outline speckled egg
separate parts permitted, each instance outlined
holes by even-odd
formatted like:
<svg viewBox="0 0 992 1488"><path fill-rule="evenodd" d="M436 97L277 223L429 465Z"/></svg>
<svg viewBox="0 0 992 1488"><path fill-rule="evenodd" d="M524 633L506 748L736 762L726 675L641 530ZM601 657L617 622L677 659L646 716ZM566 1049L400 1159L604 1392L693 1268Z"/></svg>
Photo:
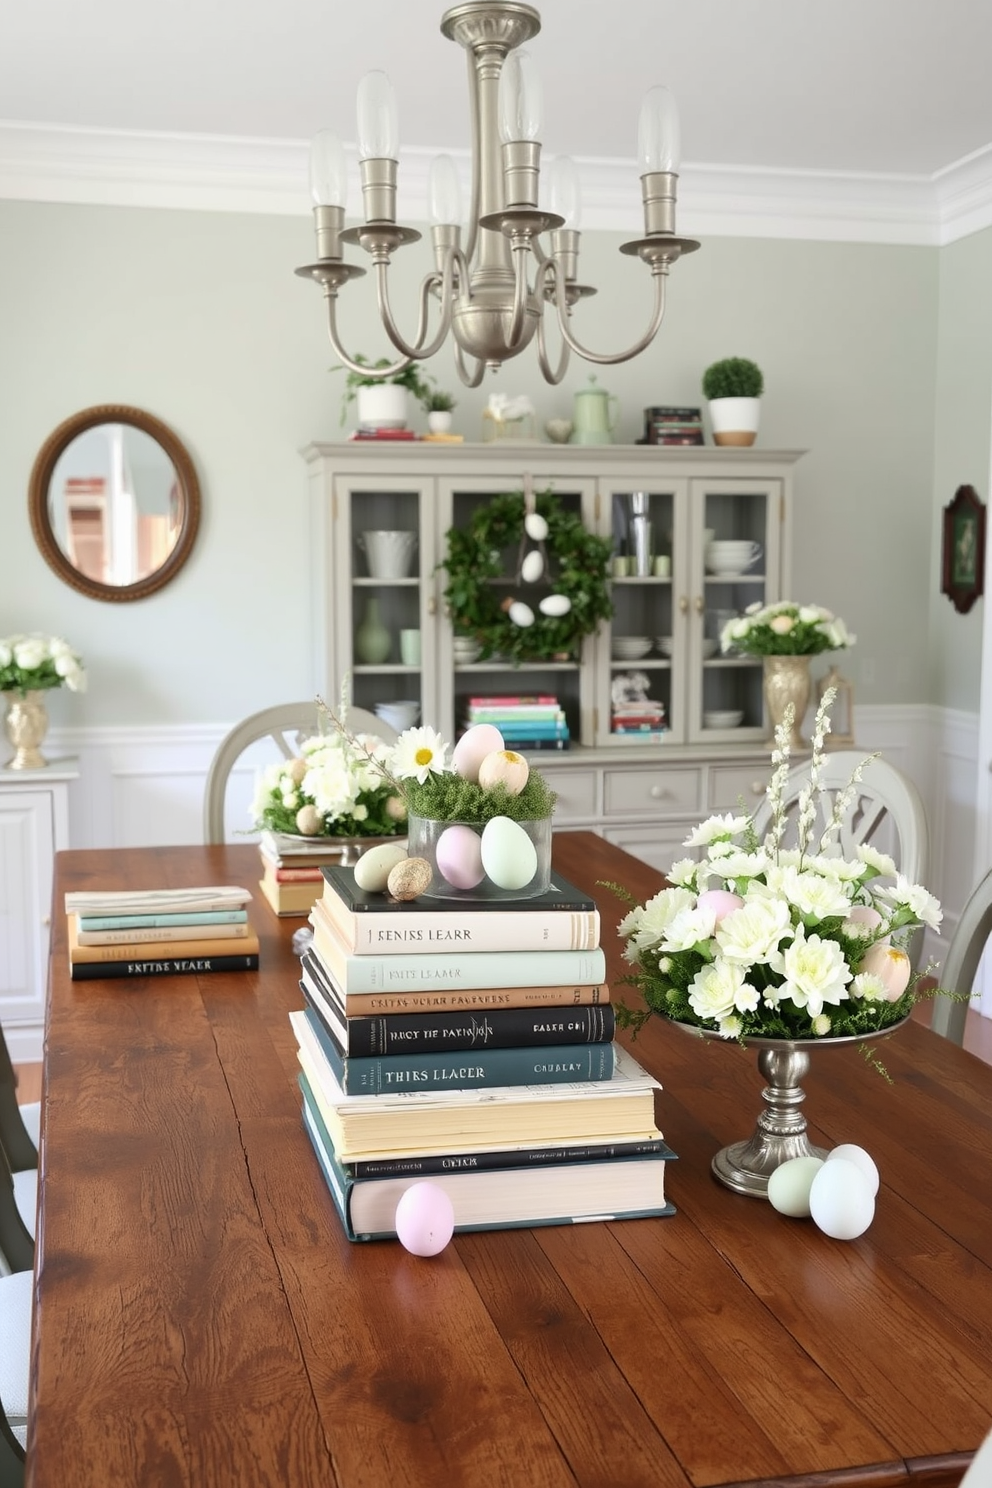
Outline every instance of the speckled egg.
<svg viewBox="0 0 992 1488"><path fill-rule="evenodd" d="M454 888L468 890L475 888L485 878L485 870L483 866L480 835L470 827L462 824L453 824L442 831L436 842L435 857L438 872Z"/></svg>
<svg viewBox="0 0 992 1488"><path fill-rule="evenodd" d="M519 795L526 785L529 777L529 765L522 755L513 750L503 749L487 755L480 765L478 779L479 786L488 791L497 785L502 785L511 796Z"/></svg>
<svg viewBox="0 0 992 1488"><path fill-rule="evenodd" d="M478 783L479 768L484 758L494 751L504 749L504 739L499 730L491 724L478 724L468 728L455 745L452 757L453 770L464 779Z"/></svg>
<svg viewBox="0 0 992 1488"><path fill-rule="evenodd" d="M407 858L396 864L388 874L387 889L394 899L404 901L415 899L429 888L433 879L433 867L425 858Z"/></svg>
<svg viewBox="0 0 992 1488"><path fill-rule="evenodd" d="M482 863L489 878L498 887L508 891L516 891L525 887L534 877L537 870L537 850L522 826L505 816L498 816L491 819L484 828L481 840Z"/></svg>

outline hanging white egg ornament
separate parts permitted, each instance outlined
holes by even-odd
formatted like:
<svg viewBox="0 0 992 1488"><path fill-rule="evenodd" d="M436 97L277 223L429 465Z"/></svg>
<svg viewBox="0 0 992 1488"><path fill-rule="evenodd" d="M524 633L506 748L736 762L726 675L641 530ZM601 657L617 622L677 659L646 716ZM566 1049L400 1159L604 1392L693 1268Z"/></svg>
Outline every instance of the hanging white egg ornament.
<svg viewBox="0 0 992 1488"><path fill-rule="evenodd" d="M873 1197L877 1195L880 1183L880 1179L878 1169L874 1161L865 1149L855 1144L841 1144L828 1153L828 1160L842 1159L850 1162L860 1169L868 1181Z"/></svg>
<svg viewBox="0 0 992 1488"><path fill-rule="evenodd" d="M547 538L549 529L546 519L535 511L525 516L524 527L526 534L533 540L537 542L543 541Z"/></svg>
<svg viewBox="0 0 992 1488"><path fill-rule="evenodd" d="M561 617L568 613L571 608L571 600L566 596L559 594L551 594L540 601L539 608L544 615L554 618Z"/></svg>
<svg viewBox="0 0 992 1488"><path fill-rule="evenodd" d="M514 601L509 607L508 614L511 622L521 628L527 628L534 624L535 618L534 612L528 605L521 601Z"/></svg>
<svg viewBox="0 0 992 1488"><path fill-rule="evenodd" d="M533 550L526 555L521 566L521 578L528 583L534 583L541 578L544 570L544 560L542 555L538 550Z"/></svg>
<svg viewBox="0 0 992 1488"><path fill-rule="evenodd" d="M496 785L502 785L511 796L519 795L526 785L529 777L529 765L522 755L510 749L503 749L486 756L479 768L478 783L483 790L490 790Z"/></svg>
<svg viewBox="0 0 992 1488"><path fill-rule="evenodd" d="M767 1188L767 1199L777 1212L792 1218L807 1218L810 1214L809 1196L812 1182L825 1160L815 1156L791 1158L780 1164L769 1176Z"/></svg>
<svg viewBox="0 0 992 1488"><path fill-rule="evenodd" d="M856 1164L843 1159L827 1160L815 1175L810 1188L809 1200L811 1216L819 1229L832 1238L842 1240L856 1239L868 1229L874 1217L875 1203L869 1180Z"/></svg>
<svg viewBox="0 0 992 1488"><path fill-rule="evenodd" d="M489 754L505 747L503 736L495 726L490 724L477 724L467 729L455 745L452 756L452 766L456 774L474 783L478 783L478 772L483 759Z"/></svg>
<svg viewBox="0 0 992 1488"><path fill-rule="evenodd" d="M416 1182L403 1193L397 1205L395 1216L395 1228L401 1244L412 1254L424 1257L437 1255L444 1249L452 1237L454 1226L454 1216L452 1203L447 1193L437 1185L429 1182Z"/></svg>
<svg viewBox="0 0 992 1488"><path fill-rule="evenodd" d="M489 878L498 887L508 891L518 891L531 882L537 870L537 851L526 831L516 822L505 816L495 816L484 827L481 842L482 863Z"/></svg>

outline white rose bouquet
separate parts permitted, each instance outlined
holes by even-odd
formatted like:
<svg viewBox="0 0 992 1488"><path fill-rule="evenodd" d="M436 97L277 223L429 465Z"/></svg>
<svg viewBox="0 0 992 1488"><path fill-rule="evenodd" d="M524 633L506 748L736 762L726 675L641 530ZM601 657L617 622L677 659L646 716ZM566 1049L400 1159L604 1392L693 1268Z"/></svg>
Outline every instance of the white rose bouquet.
<svg viewBox="0 0 992 1488"><path fill-rule="evenodd" d="M0 640L0 692L12 692L23 696L32 691L52 689L64 685L73 691L85 691L87 680L82 661L64 639L37 634L25 635L18 634Z"/></svg>
<svg viewBox="0 0 992 1488"><path fill-rule="evenodd" d="M336 734L332 736L314 736L302 742L299 756L270 766L262 773L250 811L256 828L309 837L371 837L403 835L406 829L406 805L387 772L392 749L376 736Z"/></svg>
<svg viewBox="0 0 992 1488"><path fill-rule="evenodd" d="M912 1008L921 974L914 976L904 942L921 923L937 930L943 915L935 898L900 874L891 858L868 847L859 848L855 862L830 854L868 758L855 772L847 789L839 794L824 833L813 842L824 742L834 690L826 691L817 715L809 782L798 803L798 846L785 849L784 785L789 766L789 718L778 728L772 762L776 768L766 794L772 810L771 830L759 841L751 815L720 815L703 822L685 841L702 855L677 861L667 875L670 885L642 906L633 907L619 925L626 960L636 969L624 980L641 991L644 1010L618 1009L618 1022L637 1028L652 1012L735 1039L756 1036L788 1039L837 1037L871 1033L902 1020Z"/></svg>
<svg viewBox="0 0 992 1488"><path fill-rule="evenodd" d="M827 609L813 605L800 605L790 601L780 601L762 606L759 602L749 606L742 615L728 621L721 631L720 641L722 652L736 651L758 656L813 655L829 650L843 649L855 645L856 637L848 632L844 622Z"/></svg>

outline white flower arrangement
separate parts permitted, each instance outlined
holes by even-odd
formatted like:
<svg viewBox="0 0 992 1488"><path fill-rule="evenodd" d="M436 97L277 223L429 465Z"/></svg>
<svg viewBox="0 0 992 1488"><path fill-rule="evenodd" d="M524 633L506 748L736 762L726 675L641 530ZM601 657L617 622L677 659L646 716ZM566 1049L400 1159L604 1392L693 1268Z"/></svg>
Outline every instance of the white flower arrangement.
<svg viewBox="0 0 992 1488"><path fill-rule="evenodd" d="M855 771L846 789L839 793L822 836L812 841L833 689L826 690L817 714L809 781L798 802L797 847L783 847L787 822L782 796L789 767L790 716L778 727L772 759L774 772L766 793L772 812L771 828L761 841L749 814L711 816L691 833L684 845L702 850L702 858L676 861L667 876L671 885L626 915L617 929L626 942L624 956L634 969L624 981L640 990L646 1005L644 1010L618 1009L620 1023L637 1028L653 1012L734 1040L754 1036L790 1039L864 1035L898 1022L911 1011L922 973L914 976L904 943L920 924L938 930L942 916L938 902L925 888L907 881L889 857L863 845L852 862L836 855L839 832L869 757Z"/></svg>
<svg viewBox="0 0 992 1488"><path fill-rule="evenodd" d="M36 634L16 634L0 640L0 692L13 692L23 696L29 692L66 686L72 691L80 692L86 690L87 678L81 659L64 639Z"/></svg>
<svg viewBox="0 0 992 1488"><path fill-rule="evenodd" d="M845 649L855 644L857 638L848 631L843 620L821 606L801 605L791 601L779 601L762 606L757 602L749 606L742 615L728 621L721 631L720 642L722 652L735 651L755 655L814 655L829 650Z"/></svg>
<svg viewBox="0 0 992 1488"><path fill-rule="evenodd" d="M250 811L256 827L282 833L312 837L349 837L402 835L406 829L406 806L388 775L391 748L375 735L317 735L302 741L298 757L269 766L260 777Z"/></svg>

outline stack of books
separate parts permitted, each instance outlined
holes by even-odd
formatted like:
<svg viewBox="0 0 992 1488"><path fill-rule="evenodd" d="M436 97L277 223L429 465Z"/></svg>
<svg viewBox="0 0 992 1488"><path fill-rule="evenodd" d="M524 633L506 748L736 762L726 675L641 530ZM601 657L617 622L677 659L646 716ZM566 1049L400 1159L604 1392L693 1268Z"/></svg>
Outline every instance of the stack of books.
<svg viewBox="0 0 992 1488"><path fill-rule="evenodd" d="M651 742L662 739L668 731L665 703L642 695L637 701L614 703L611 716L611 734L623 736L636 736L643 742Z"/></svg>
<svg viewBox="0 0 992 1488"><path fill-rule="evenodd" d="M248 915L251 891L235 886L209 886L184 889L100 893L72 892L65 894L65 910L67 915L70 976L72 980L229 971L256 970L259 964L259 941Z"/></svg>
<svg viewBox="0 0 992 1488"><path fill-rule="evenodd" d="M310 914L315 936L301 963L304 1008L289 1015L298 1047L304 1123L346 1233L354 1241L395 1236L395 1206L410 1184L425 1179L444 1187L453 1204L456 1231L673 1214L664 1194L665 1164L676 1155L665 1144L655 1116L659 1084L614 1039L614 1020L596 905L554 872L548 893L526 900L426 899L402 903L356 889L351 868L327 868L324 893Z"/></svg>
<svg viewBox="0 0 992 1488"><path fill-rule="evenodd" d="M697 407L656 406L645 409L645 436L638 443L666 446L698 446L704 443L701 409Z"/></svg>
<svg viewBox="0 0 992 1488"><path fill-rule="evenodd" d="M551 749L564 750L569 747L570 735L565 713L557 697L551 694L536 695L482 696L469 698L462 721L465 728L482 723L491 723L501 732L507 748L519 751L527 751Z"/></svg>
<svg viewBox="0 0 992 1488"><path fill-rule="evenodd" d="M323 890L323 867L340 862L342 851L341 843L330 845L334 839L293 837L266 829L261 832L259 847L264 873L258 885L276 915L306 917Z"/></svg>

